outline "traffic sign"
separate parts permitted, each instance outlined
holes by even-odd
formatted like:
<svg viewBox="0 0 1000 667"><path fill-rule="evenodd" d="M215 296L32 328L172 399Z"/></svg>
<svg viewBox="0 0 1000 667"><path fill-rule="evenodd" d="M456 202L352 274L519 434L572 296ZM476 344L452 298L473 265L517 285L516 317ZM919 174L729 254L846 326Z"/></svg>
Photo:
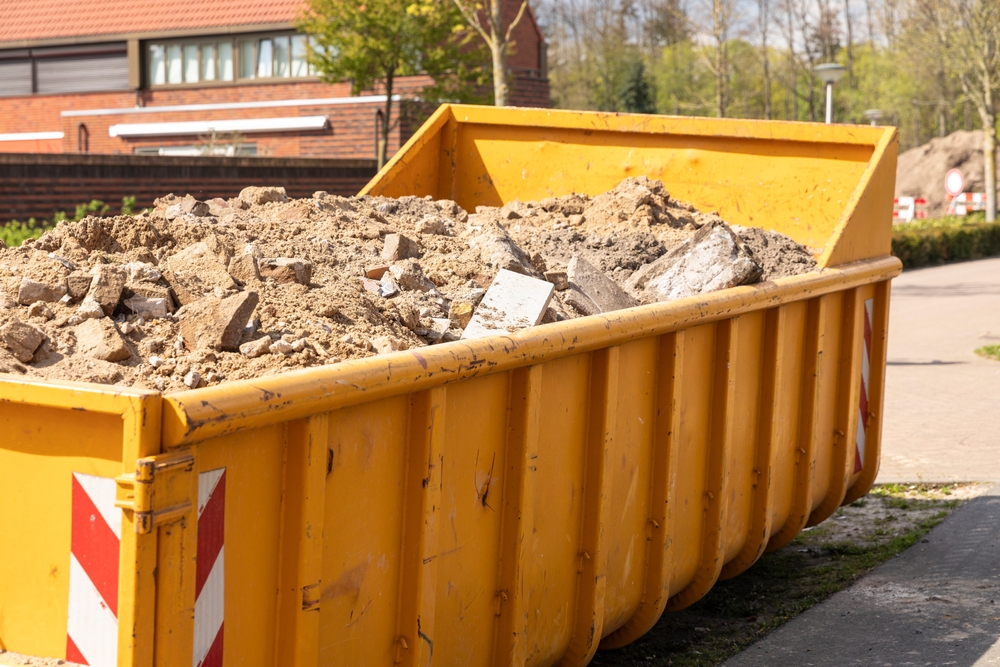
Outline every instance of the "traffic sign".
<svg viewBox="0 0 1000 667"><path fill-rule="evenodd" d="M964 176L959 169L952 169L947 172L945 179L945 188L947 193L953 196L958 195L964 192L965 186Z"/></svg>

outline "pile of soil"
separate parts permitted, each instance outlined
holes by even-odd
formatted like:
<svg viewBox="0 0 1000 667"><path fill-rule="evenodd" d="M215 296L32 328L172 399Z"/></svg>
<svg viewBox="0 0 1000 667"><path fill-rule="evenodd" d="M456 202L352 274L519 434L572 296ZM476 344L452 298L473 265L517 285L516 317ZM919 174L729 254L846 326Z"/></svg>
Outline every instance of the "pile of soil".
<svg viewBox="0 0 1000 667"><path fill-rule="evenodd" d="M960 169L965 179L965 192L985 192L982 131L957 131L945 137L936 138L925 144L901 153L898 157L895 196L909 196L926 198L928 202L928 212L931 217L941 216L946 212L947 204L945 186L945 175L952 168Z"/></svg>
<svg viewBox="0 0 1000 667"><path fill-rule="evenodd" d="M37 240L0 251L0 372L50 379L84 381L171 391L266 375L457 339L500 268L556 283L572 258L580 256L624 288L634 272L680 247L706 226L728 226L716 216L672 199L659 181L631 177L609 192L591 198L577 195L463 211L455 202L425 198L342 198L319 192L312 199L288 200L282 188L246 188L236 199L202 201L168 195L140 215L65 221ZM761 266L763 280L810 270L816 265L806 249L777 233L733 227L741 245ZM556 292L543 322L582 316Z"/></svg>

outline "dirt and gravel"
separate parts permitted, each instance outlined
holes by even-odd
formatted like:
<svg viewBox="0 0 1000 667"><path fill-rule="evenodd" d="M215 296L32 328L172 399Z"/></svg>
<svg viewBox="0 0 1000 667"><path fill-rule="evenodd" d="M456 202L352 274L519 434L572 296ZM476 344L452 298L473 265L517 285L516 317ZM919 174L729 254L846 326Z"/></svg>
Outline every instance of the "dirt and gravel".
<svg viewBox="0 0 1000 667"><path fill-rule="evenodd" d="M752 228L731 228L717 216L672 199L659 181L630 177L612 191L593 197L577 195L463 211L455 202L416 198L346 198L317 193L312 199L288 200L282 188L252 187L230 200L201 201L168 195L140 215L65 221L39 239L0 251L0 371L30 377L91 382L175 391L459 339L498 272L504 269L555 285L543 323L808 271L816 265L807 250L781 235Z"/></svg>

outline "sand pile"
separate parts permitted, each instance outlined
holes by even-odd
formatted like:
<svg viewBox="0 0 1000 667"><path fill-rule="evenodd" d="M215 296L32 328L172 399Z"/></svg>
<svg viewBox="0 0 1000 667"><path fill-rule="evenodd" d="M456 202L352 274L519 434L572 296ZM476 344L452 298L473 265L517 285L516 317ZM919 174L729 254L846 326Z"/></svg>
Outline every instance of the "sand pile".
<svg viewBox="0 0 1000 667"><path fill-rule="evenodd" d="M904 196L922 197L928 200L929 216L936 217L944 214L947 206L944 182L946 173L953 168L960 168L965 178L965 192L984 192L983 131L957 131L947 136L933 139L927 143L900 154L898 158L895 197Z"/></svg>
<svg viewBox="0 0 1000 667"><path fill-rule="evenodd" d="M807 250L777 233L730 227L717 217L671 199L660 182L629 178L610 192L591 198L575 195L466 212L453 202L416 198L344 198L318 193L311 199L289 200L281 188L247 188L236 199L203 201L171 195L156 201L156 208L134 217L92 218L66 223L21 247L0 249L0 372L174 391L455 340L484 325L499 293L500 273L544 288L535 323L555 321L807 271L815 266Z"/></svg>

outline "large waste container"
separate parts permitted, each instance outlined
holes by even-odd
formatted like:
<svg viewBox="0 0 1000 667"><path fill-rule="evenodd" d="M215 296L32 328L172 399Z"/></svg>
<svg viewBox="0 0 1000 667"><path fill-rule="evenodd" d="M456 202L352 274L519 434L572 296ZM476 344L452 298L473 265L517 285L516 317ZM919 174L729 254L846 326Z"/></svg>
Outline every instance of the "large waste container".
<svg viewBox="0 0 1000 667"><path fill-rule="evenodd" d="M888 253L897 135L889 128L633 116L443 106L368 187L369 193L447 196L465 206L609 189L624 176L644 174L663 180L671 193L739 223L777 229L816 249L822 271L525 330L517 334L457 342L169 395L71 383L0 379L0 649L102 665L174 667L181 665L581 665L599 648L624 645L645 633L665 611L691 605L721 577L733 576L868 489L877 473L890 280L901 267Z"/></svg>

